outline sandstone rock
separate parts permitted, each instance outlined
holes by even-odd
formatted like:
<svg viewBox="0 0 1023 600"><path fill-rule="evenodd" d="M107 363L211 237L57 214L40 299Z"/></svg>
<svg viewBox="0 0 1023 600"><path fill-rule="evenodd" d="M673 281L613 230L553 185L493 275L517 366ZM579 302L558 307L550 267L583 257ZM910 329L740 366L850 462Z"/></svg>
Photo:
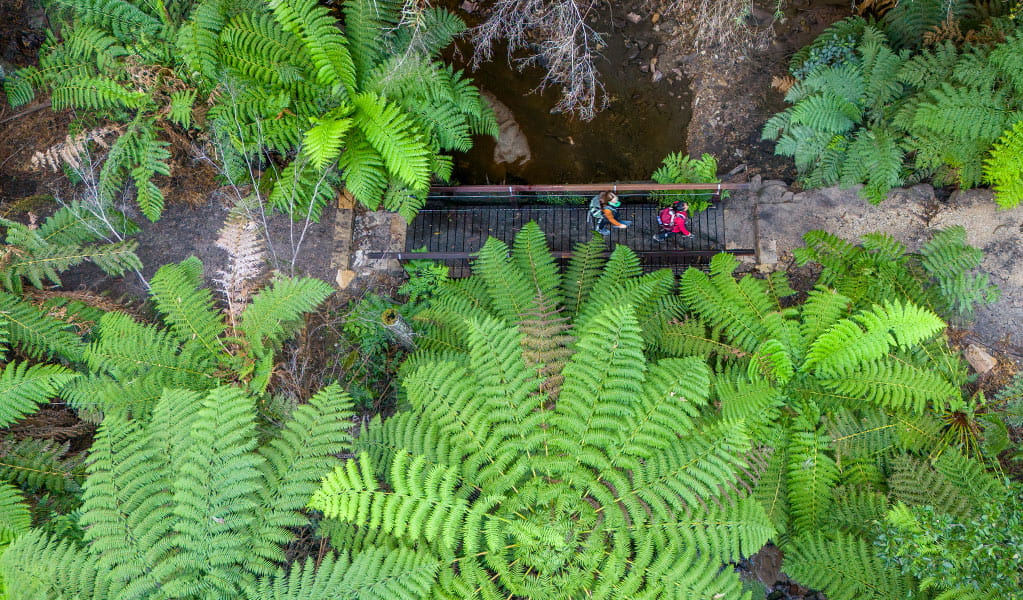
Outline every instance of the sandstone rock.
<svg viewBox="0 0 1023 600"><path fill-rule="evenodd" d="M524 165L530 162L532 158L528 140L515 119L512 111L489 92L481 89L481 94L493 109L499 126L499 135L494 151L494 163L517 165Z"/></svg>
<svg viewBox="0 0 1023 600"><path fill-rule="evenodd" d="M964 356L973 368L979 374L983 374L992 370L997 364L997 360L988 353L981 347L975 344L971 344L964 350Z"/></svg>
<svg viewBox="0 0 1023 600"><path fill-rule="evenodd" d="M339 289L346 289L351 282L356 278L356 272L349 269L341 269L337 271L336 279L336 283Z"/></svg>

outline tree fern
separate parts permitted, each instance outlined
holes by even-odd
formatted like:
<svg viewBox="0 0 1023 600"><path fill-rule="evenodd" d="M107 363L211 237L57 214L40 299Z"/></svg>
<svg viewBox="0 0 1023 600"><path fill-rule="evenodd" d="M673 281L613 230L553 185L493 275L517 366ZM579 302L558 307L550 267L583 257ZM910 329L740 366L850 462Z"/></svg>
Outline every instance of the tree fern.
<svg viewBox="0 0 1023 600"><path fill-rule="evenodd" d="M102 600L164 594L178 598L232 597L258 598L257 588L277 591L298 583L279 570L284 557L281 547L295 536L286 528L308 523L298 511L332 463L334 454L347 448L348 437L340 427L350 415L350 400L336 389L325 390L296 412L296 419L262 445L257 431L254 400L237 388L221 387L206 393L166 390L147 422L108 414L94 443L81 520L86 532L84 547L56 543L34 532L21 536L4 556L0 571L11 589L26 594L63 595ZM326 582L349 581L352 589L395 589L401 582L386 582L398 567L412 569L411 556L396 564L368 555L354 559L327 557L320 572L307 569L301 578L307 585L323 589L315 580L322 576ZM417 578L409 575L404 585L413 585ZM61 575L47 577L50 568Z"/></svg>
<svg viewBox="0 0 1023 600"><path fill-rule="evenodd" d="M438 317L436 328L456 327L464 344L458 356L447 350L422 350L402 372L410 409L372 427L356 442L364 452L329 475L309 505L324 512L339 543L422 551L439 565L427 595L461 597L477 589L480 597L600 598L664 593L739 594L739 586L720 562L755 550L772 531L760 506L737 491L722 492L745 466L744 452L750 445L741 422L716 422L709 414L709 369L698 359L667 359L654 364L644 356L645 341L632 297L649 298L661 285L661 277L642 277L628 249L618 249L600 274L595 256L578 258L572 274L559 281L536 228L521 231L509 256L507 245L488 240L469 281L439 292L427 313ZM582 309L570 327L574 338L557 335L545 339L545 350L534 350L535 310L562 296L562 286Z"/></svg>

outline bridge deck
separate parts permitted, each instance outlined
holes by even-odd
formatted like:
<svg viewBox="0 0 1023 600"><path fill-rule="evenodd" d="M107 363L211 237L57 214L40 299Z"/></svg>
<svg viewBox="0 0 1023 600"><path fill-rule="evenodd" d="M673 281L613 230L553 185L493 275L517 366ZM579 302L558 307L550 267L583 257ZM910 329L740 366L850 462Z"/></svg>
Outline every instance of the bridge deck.
<svg viewBox="0 0 1023 600"><path fill-rule="evenodd" d="M428 253L444 254L454 277L468 275L468 254L478 251L487 238L492 236L510 243L521 227L531 221L536 221L547 236L549 246L559 257L569 253L576 244L589 240L595 234L587 217L587 206L525 205L514 207L479 204L423 209L409 226L406 235L406 251L425 248ZM694 235L689 239L676 236L661 244L653 240L651 236L661 230L657 222L658 205L651 203L623 204L618 219L633 221L628 229L613 229L605 239L609 252L615 244L624 244L637 252L646 269L671 268L679 272L690 266L698 266L706 263L708 256L725 248L725 227L722 210L715 206L693 216L689 228Z"/></svg>

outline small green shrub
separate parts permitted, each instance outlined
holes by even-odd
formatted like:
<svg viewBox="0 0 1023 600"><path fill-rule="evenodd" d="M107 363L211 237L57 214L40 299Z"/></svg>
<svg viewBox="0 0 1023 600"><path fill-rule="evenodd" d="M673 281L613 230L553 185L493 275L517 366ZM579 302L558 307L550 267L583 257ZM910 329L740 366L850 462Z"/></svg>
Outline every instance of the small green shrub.
<svg viewBox="0 0 1023 600"><path fill-rule="evenodd" d="M888 512L876 543L881 555L887 563L920 580L920 588L942 593L942 597L1023 599L1023 571L1020 567L1023 548L1023 486L1015 482L1006 494L1000 495L966 518L946 513L931 506L907 506L899 503Z"/></svg>
<svg viewBox="0 0 1023 600"><path fill-rule="evenodd" d="M698 160L682 153L670 153L663 161L661 166L653 173L651 178L656 182L661 184L710 183L717 183L721 181L717 176L717 160L712 155L704 153ZM666 206L675 201L681 200L688 203L690 214L695 214L704 210L710 206L714 192L706 191L687 191L676 192L658 192L650 195L661 206ZM722 191L721 198L728 198L728 191Z"/></svg>

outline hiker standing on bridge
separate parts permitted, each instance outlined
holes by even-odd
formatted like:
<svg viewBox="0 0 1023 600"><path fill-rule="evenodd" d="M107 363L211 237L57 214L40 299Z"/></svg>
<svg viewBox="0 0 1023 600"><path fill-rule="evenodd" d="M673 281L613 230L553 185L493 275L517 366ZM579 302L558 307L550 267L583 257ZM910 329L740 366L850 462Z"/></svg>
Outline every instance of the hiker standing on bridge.
<svg viewBox="0 0 1023 600"><path fill-rule="evenodd" d="M661 210L658 216L658 221L662 231L653 235L653 239L658 242L663 242L672 236L681 234L684 238L690 238L694 236L686 227L689 219L688 212L689 207L688 203L681 201L676 201L672 205Z"/></svg>
<svg viewBox="0 0 1023 600"><path fill-rule="evenodd" d="M591 199L589 207L589 214L595 224L595 230L602 235L609 235L611 226L622 229L626 228L633 222L626 220L619 221L617 218L619 208L621 204L620 200L615 192L603 191Z"/></svg>

